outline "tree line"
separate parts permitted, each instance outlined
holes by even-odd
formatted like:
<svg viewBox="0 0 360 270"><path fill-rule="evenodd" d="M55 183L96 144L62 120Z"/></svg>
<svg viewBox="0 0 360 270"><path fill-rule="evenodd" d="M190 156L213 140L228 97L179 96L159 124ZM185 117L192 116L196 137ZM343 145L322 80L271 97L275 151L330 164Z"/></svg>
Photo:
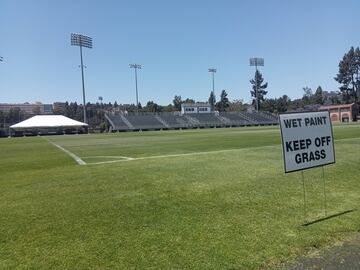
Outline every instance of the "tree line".
<svg viewBox="0 0 360 270"><path fill-rule="evenodd" d="M355 103L358 108L359 106L360 84L360 51L359 47L355 48L351 47L349 51L345 53L338 66L338 73L334 79L340 84L339 91L323 91L320 85L313 94L312 88L306 87L303 88L303 98L292 100L286 95L278 98L265 98L268 91L264 90L268 87L268 83L264 83L264 79L261 73L257 69L254 78L250 80L252 88L250 92L252 99L252 104L260 110L264 110L277 113L291 110L306 109L315 109L320 105L327 104L325 105Z"/></svg>
<svg viewBox="0 0 360 270"><path fill-rule="evenodd" d="M256 70L254 78L250 80L251 87L250 94L252 98L251 104L244 103L242 100L236 100L230 101L226 90L222 90L218 101L217 102L215 94L212 90L207 101L215 110L222 112L225 111L244 111L253 108L274 113L280 113L288 111L301 110L312 110L316 109L321 105L327 105L349 103L355 102L359 106L360 84L360 48L351 47L349 51L345 53L338 65L339 69L334 79L340 84L339 91L324 91L320 85L315 91L307 86L303 88L303 97L292 100L286 95L276 98L266 98L268 83L264 82L264 78L260 71ZM101 103L87 103L86 110L89 125L104 130L108 128L104 113L113 113L120 112L133 113L137 111L141 113L146 113L175 112L181 110L181 104L186 103L195 103L196 101L190 98L182 99L181 95L175 95L171 104L163 106L153 101L148 101L144 106L140 103L136 106L135 104ZM4 112L0 111L0 127L5 127L11 124L24 120L33 115L27 115L18 108L11 108L9 112ZM74 102L66 102L64 107L59 110L54 110L54 114L62 114L66 116L79 121L83 121L83 106Z"/></svg>

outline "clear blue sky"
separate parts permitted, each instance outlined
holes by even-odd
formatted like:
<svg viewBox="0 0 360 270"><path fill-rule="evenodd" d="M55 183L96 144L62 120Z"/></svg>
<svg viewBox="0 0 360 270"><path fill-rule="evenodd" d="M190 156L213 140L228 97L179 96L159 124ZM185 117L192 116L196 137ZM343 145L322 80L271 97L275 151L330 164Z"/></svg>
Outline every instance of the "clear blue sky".
<svg viewBox="0 0 360 270"><path fill-rule="evenodd" d="M0 5L0 55L5 58L0 64L0 102L27 102L82 101L79 48L70 46L70 33L79 33L93 37L93 50L84 49L85 78L87 101L96 102L99 95L104 97L104 102L135 103L134 71L127 66L131 63L142 64L143 69L139 71L139 100L143 105L149 100L165 105L171 103L174 95L181 95L183 99L192 98L198 101L206 101L212 88L211 75L208 71L209 67L217 68L215 79L216 95L218 99L221 90L226 89L231 100L242 99L247 103L250 99L250 81L255 71L249 64L249 57L263 57L266 65L260 69L269 85L267 97L278 97L285 94L293 98L302 97L302 87L308 86L314 89L320 84L324 90L338 90L338 85L333 78L337 74L339 61L351 46L360 46L359 21L360 0L316 0L289 1L275 0L243 1L197 0L129 0L107 1L93 0L79 1L1 0Z"/></svg>

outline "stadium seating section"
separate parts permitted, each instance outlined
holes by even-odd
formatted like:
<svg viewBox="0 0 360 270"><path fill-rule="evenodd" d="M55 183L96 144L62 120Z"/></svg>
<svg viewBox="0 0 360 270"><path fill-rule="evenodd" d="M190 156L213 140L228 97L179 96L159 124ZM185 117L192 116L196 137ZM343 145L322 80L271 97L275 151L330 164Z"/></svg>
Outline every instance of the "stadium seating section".
<svg viewBox="0 0 360 270"><path fill-rule="evenodd" d="M278 117L268 112L223 112L218 114L212 113L207 113L180 115L172 113L125 115L108 115L106 116L111 126L113 131L147 130L191 128L204 128L225 127L229 127L261 125L274 125L278 124Z"/></svg>

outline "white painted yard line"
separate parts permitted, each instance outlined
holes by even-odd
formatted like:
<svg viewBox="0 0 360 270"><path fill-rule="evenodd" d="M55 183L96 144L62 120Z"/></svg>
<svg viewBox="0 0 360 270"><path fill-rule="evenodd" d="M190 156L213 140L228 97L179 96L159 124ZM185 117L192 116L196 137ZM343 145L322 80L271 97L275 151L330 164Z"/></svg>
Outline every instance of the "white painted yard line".
<svg viewBox="0 0 360 270"><path fill-rule="evenodd" d="M80 158L84 159L92 159L103 158L116 159L120 159L133 160L134 158L123 156L87 156L83 157Z"/></svg>
<svg viewBox="0 0 360 270"><path fill-rule="evenodd" d="M79 157L73 153L57 144L49 140L48 140L50 143L64 152L74 159L79 165L85 165L88 164Z"/></svg>
<svg viewBox="0 0 360 270"><path fill-rule="evenodd" d="M122 159L107 161L88 163L86 164L89 165L96 165L123 162L140 160L151 159L164 158L175 157L188 156L199 155L210 154L223 153L230 152L239 151L247 149L266 148L267 147L279 147L280 150L281 145L275 145L259 146L255 147L241 148L230 149L220 150L197 152L178 154L161 155L155 156L150 156L134 158L127 157L113 156L112 157L125 158L123 159ZM360 138L345 138L336 140L335 141L351 140L355 140L360 139ZM111 157L112 156L96 156L105 158L107 157Z"/></svg>
<svg viewBox="0 0 360 270"><path fill-rule="evenodd" d="M333 141L341 141L354 140L360 140L360 138L343 138L341 139L336 139Z"/></svg>
<svg viewBox="0 0 360 270"><path fill-rule="evenodd" d="M238 149L233 149L217 150L211 151L197 152L178 154L172 154L166 155L150 156L142 157L125 159L108 161L96 162L91 163L87 163L87 165L95 165L112 163L123 162L140 160L151 159L165 158L176 157L188 156L201 155L211 154L222 153L237 151L243 150L246 149L250 149L248 148L236 148ZM264 146L260 148L267 147L269 146ZM258 148L260 147L255 147Z"/></svg>

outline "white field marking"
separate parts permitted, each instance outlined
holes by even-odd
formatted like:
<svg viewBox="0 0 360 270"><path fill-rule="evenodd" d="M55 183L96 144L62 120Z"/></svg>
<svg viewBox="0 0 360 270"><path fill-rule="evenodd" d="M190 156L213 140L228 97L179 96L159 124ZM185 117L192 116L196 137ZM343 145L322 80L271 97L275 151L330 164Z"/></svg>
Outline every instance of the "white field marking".
<svg viewBox="0 0 360 270"><path fill-rule="evenodd" d="M236 151L240 151L246 149L250 149L248 148L238 148L234 149L216 150L213 151L195 152L179 154L172 154L166 155L150 156L142 157L125 159L108 161L96 162L91 163L87 163L87 165L95 165L112 163L123 162L140 160L151 159L167 158L176 157L188 156L201 155L213 154L220 153L232 152ZM255 147L251 147L254 148L261 148L268 147L272 146L273 147L278 145L267 145L269 146Z"/></svg>
<svg viewBox="0 0 360 270"><path fill-rule="evenodd" d="M359 140L360 138L343 138L341 139L336 139L333 141L341 141L354 140Z"/></svg>
<svg viewBox="0 0 360 270"><path fill-rule="evenodd" d="M118 159L133 160L134 158L122 156L87 156L83 157L80 158L84 159L96 159L100 158L111 159Z"/></svg>
<svg viewBox="0 0 360 270"><path fill-rule="evenodd" d="M64 152L74 159L79 165L85 165L88 164L79 157L73 153L57 144L49 140L47 141L50 142L50 143Z"/></svg>
<svg viewBox="0 0 360 270"><path fill-rule="evenodd" d="M132 161L150 159L166 158L173 157L191 156L196 155L204 155L209 154L224 153L229 152L240 151L246 149L250 149L263 148L281 146L276 144L277 145L257 146L256 147L238 148L233 149L217 150L211 151L197 152L178 154L161 155L155 156L150 156L134 158L129 157L111 156L96 156L105 158L110 157L115 158L117 157L122 159L107 161L88 163L85 165L96 165L114 163ZM336 140L334 141L356 140L360 138L345 138ZM92 157L88 157L86 158L90 158Z"/></svg>

